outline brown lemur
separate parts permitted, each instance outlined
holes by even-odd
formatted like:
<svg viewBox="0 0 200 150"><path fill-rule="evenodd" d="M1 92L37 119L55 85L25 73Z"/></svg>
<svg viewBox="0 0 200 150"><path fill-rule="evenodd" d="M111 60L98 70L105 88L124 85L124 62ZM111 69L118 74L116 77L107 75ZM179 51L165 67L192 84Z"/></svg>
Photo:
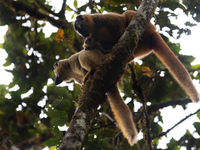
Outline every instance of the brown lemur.
<svg viewBox="0 0 200 150"><path fill-rule="evenodd" d="M129 24L132 18L136 15L135 11L128 10L121 14L114 13L102 14L91 14L81 15L77 16L74 26L75 30L82 36L85 38L84 48L87 50L93 50L94 48L98 49L104 53L110 52L112 48L117 42ZM134 58L138 58L143 57L153 52L167 68L171 74L178 83L194 103L200 101L200 97L195 87L192 82L192 80L188 72L183 65L167 45L162 38L158 32L157 34L155 27L150 22L147 26L145 31L142 36L134 53ZM95 43L90 41L96 41L96 45Z"/></svg>
<svg viewBox="0 0 200 150"><path fill-rule="evenodd" d="M55 82L56 85L62 82L63 81L69 81L74 80L78 82L80 84L82 84L85 76L87 72L89 72L93 70L97 67L104 63L104 60L111 54L103 54L101 51L97 50L88 51L84 50L81 50L81 51L73 55L67 59L61 60L57 62L54 64ZM110 105L113 113L118 125L122 132L124 136L128 141L130 145L134 145L137 141L137 130L134 123L132 114L129 108L124 102L120 95L118 90L117 85L114 85L107 93L107 98Z"/></svg>

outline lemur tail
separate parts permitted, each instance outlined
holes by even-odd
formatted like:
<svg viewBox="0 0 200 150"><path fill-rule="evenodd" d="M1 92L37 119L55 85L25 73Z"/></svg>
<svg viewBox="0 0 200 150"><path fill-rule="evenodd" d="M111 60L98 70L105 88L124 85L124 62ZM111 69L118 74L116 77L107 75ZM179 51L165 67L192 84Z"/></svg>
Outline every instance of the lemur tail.
<svg viewBox="0 0 200 150"><path fill-rule="evenodd" d="M117 86L115 86L110 90L108 92L108 100L110 104L112 110L115 118L119 127L121 130L124 136L128 141L130 145L134 145L137 141L137 135L138 133L136 129L135 124L133 120L133 117L131 112L127 105L125 104L120 95L118 90Z"/></svg>
<svg viewBox="0 0 200 150"><path fill-rule="evenodd" d="M183 65L179 60L174 54L164 41L159 34L155 34L153 39L152 39L155 44L153 49L155 54L167 68L171 74L176 80L193 102L196 102L200 101L200 96L192 82L192 80L188 72Z"/></svg>

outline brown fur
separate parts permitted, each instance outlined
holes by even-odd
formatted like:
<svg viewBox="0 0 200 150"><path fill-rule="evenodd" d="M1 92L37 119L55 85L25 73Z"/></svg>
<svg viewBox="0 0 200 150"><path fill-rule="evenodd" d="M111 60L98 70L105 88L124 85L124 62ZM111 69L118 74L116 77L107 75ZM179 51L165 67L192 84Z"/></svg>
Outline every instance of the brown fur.
<svg viewBox="0 0 200 150"><path fill-rule="evenodd" d="M93 49L96 46L100 50L105 53L109 52L119 39L125 30L131 20L136 14L134 11L129 10L121 14L111 13L103 15L101 14L90 14L78 16L75 22L75 28L79 34L81 34L85 39L85 48L89 50ZM193 102L198 102L200 99L200 97L195 87L192 82L192 80L188 72L183 65L177 58L161 37L156 31L154 26L150 23L149 23L139 42L134 54L134 58L143 57L153 52L168 69L171 74L183 89ZM96 40L96 44L92 43ZM83 31L85 31L84 33L83 35Z"/></svg>
<svg viewBox="0 0 200 150"><path fill-rule="evenodd" d="M124 136L128 141L130 145L134 145L137 141L137 135L138 133L134 123L132 113L126 104L125 104L120 95L117 87L115 86L109 91L108 92L108 100L111 108L115 117L115 119L117 122Z"/></svg>
<svg viewBox="0 0 200 150"><path fill-rule="evenodd" d="M81 84L82 82L82 80L86 71L82 68L81 67L81 66L78 59L81 52L78 52L67 59L61 60L55 63L54 66L55 80L55 84L59 84L63 81L68 81L75 80L79 83Z"/></svg>
<svg viewBox="0 0 200 150"><path fill-rule="evenodd" d="M78 83L82 84L86 72L82 71L83 70L90 71L101 65L108 56L109 58L109 54L102 54L99 50L95 50L89 51L83 50L73 55L69 58L67 59L61 60L55 63L54 68L54 70L56 78L56 84L58 84L64 81L76 80ZM124 102L119 93L117 86L115 86L109 91L108 92L108 101L114 114L114 116L123 134L127 139L130 145L132 145L136 143L137 135L138 134L134 123L132 114L128 107Z"/></svg>

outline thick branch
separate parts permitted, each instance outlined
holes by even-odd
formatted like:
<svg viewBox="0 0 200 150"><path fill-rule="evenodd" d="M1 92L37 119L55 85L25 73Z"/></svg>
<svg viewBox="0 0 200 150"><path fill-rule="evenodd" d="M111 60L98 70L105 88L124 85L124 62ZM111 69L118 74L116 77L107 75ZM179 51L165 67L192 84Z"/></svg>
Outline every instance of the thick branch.
<svg viewBox="0 0 200 150"><path fill-rule="evenodd" d="M67 150L76 149L80 147L82 142L89 130L93 120L95 116L98 105L104 102L104 96L106 91L115 84L120 78L124 71L126 64L132 59L132 55L143 32L147 24L150 20L155 9L158 1L143 0L141 5L137 12L137 14L133 20L130 23L127 29L113 49L112 58L106 61L104 65L97 69L94 73L89 75L87 81L84 86L80 100L80 105L71 122L69 128L64 137L63 142L60 148L62 150Z"/></svg>

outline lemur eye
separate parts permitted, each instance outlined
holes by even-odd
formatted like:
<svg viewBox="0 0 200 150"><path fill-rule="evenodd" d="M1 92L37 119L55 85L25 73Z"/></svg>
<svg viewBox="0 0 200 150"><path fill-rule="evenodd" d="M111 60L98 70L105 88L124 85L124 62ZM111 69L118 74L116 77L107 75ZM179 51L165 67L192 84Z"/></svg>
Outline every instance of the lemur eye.
<svg viewBox="0 0 200 150"><path fill-rule="evenodd" d="M55 62L53 66L54 68L58 66L58 62Z"/></svg>

